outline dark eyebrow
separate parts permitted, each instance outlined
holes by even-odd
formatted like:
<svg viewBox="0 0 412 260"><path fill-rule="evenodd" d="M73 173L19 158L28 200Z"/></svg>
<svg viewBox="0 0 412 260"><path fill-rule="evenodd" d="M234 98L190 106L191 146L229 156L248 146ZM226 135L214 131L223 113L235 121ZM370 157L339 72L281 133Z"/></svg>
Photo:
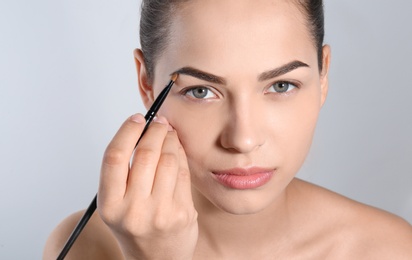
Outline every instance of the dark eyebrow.
<svg viewBox="0 0 412 260"><path fill-rule="evenodd" d="M192 67L183 67L179 69L171 74L171 75L175 73L188 75L191 76L195 77L199 79L207 81L212 83L221 84L223 85L226 84L226 80L222 77L218 76L196 69Z"/></svg>
<svg viewBox="0 0 412 260"><path fill-rule="evenodd" d="M187 75L206 81L217 84L226 85L226 80L222 77L206 72L200 70L189 66L183 67L170 74L172 75L176 73ZM259 75L258 78L259 81L263 81L277 77L287 73L300 67L310 67L307 64L297 60L288 63L282 66L269 71L264 72Z"/></svg>
<svg viewBox="0 0 412 260"><path fill-rule="evenodd" d="M267 71L262 73L258 76L258 80L261 81L263 81L278 77L287 73L300 67L310 67L307 64L297 60L295 60L272 70Z"/></svg>

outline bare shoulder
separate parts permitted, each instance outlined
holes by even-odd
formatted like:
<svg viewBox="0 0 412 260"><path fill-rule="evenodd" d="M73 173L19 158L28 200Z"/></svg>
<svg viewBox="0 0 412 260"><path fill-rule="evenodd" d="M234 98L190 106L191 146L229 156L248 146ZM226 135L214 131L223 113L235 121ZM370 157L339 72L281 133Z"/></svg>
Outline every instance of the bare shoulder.
<svg viewBox="0 0 412 260"><path fill-rule="evenodd" d="M412 226L403 219L395 215L385 211L358 203L353 202L352 211L347 217L348 223L352 225L352 228L349 228L347 233L343 233L342 239L349 240L348 247L351 248L354 256L373 259L412 259Z"/></svg>
<svg viewBox="0 0 412 260"><path fill-rule="evenodd" d="M95 212L71 248L65 259L103 259L123 259L122 254L116 240L115 239L110 230L104 223L96 212ZM47 240L43 254L43 259L47 260L50 259L56 259L71 233L84 213L84 211L79 211L65 218L52 232Z"/></svg>
<svg viewBox="0 0 412 260"><path fill-rule="evenodd" d="M380 209L363 204L350 199L328 190L312 184L299 180L298 185L308 194L306 203L324 214L320 218L324 226L329 226L328 232L333 242L330 251L331 259L412 259L412 226L405 220L395 215Z"/></svg>

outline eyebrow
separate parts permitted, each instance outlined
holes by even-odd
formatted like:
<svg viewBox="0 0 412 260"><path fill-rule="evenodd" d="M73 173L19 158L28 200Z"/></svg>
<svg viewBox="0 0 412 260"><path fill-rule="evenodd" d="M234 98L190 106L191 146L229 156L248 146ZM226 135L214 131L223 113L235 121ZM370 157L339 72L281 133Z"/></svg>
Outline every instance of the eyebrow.
<svg viewBox="0 0 412 260"><path fill-rule="evenodd" d="M226 80L222 77L218 76L196 69L192 67L182 67L171 74L171 75L175 74L175 73L188 75L203 80L213 83L225 85L226 84Z"/></svg>
<svg viewBox="0 0 412 260"><path fill-rule="evenodd" d="M183 67L170 74L172 75L176 73L181 74L187 75L206 81L213 83L225 85L227 81L222 77L206 72L200 70L189 66ZM297 60L295 60L279 67L262 73L258 77L258 81L263 81L268 80L272 78L278 77L294 70L301 67L310 67L307 64Z"/></svg>
<svg viewBox="0 0 412 260"><path fill-rule="evenodd" d="M297 60L295 60L279 67L262 73L258 76L258 80L261 81L263 81L278 77L285 74L290 72L298 68L303 67L310 67L307 64Z"/></svg>

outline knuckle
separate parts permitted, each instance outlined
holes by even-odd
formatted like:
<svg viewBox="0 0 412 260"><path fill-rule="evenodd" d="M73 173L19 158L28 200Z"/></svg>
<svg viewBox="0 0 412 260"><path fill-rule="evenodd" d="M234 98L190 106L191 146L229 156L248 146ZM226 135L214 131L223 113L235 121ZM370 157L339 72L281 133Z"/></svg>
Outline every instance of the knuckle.
<svg viewBox="0 0 412 260"><path fill-rule="evenodd" d="M157 208L153 211L152 220L152 227L155 232L161 233L170 232L174 230L178 227L178 223L176 217L176 213L175 208L170 204L162 203L157 206Z"/></svg>
<svg viewBox="0 0 412 260"><path fill-rule="evenodd" d="M129 237L135 237L140 235L142 234L136 231L136 227L133 227L130 220L128 219L123 219L118 225L117 230L124 235L128 236Z"/></svg>
<svg viewBox="0 0 412 260"><path fill-rule="evenodd" d="M111 213L111 211L106 209L107 208L99 208L98 211L100 217L103 221L105 223L110 226L115 223L114 217Z"/></svg>
<svg viewBox="0 0 412 260"><path fill-rule="evenodd" d="M187 228L192 226L195 223L197 223L197 212L194 210L192 210L185 208L180 210L175 214L174 221L175 221L175 225L181 229Z"/></svg>
<svg viewBox="0 0 412 260"><path fill-rule="evenodd" d="M103 160L105 164L112 165L117 165L123 163L126 157L125 152L120 149L116 148L112 148L108 147L105 152L104 155Z"/></svg>
<svg viewBox="0 0 412 260"><path fill-rule="evenodd" d="M176 222L180 224L181 225L185 226L192 221L190 221L191 218L189 213L185 210L181 210L177 212L175 218L176 218Z"/></svg>
<svg viewBox="0 0 412 260"><path fill-rule="evenodd" d="M149 228L146 220L143 216L139 216L133 215L128 214L123 216L119 224L119 230L124 234L135 237L143 236L148 233Z"/></svg>
<svg viewBox="0 0 412 260"><path fill-rule="evenodd" d="M148 148L137 148L135 152L135 162L142 166L146 165L150 165L154 163L158 154L155 150Z"/></svg>
<svg viewBox="0 0 412 260"><path fill-rule="evenodd" d="M193 209L190 214L190 224L194 224L197 223L198 219L198 212L194 209Z"/></svg>
<svg viewBox="0 0 412 260"><path fill-rule="evenodd" d="M98 205L97 210L97 212L104 223L110 227L114 227L115 226L119 223L119 219L118 210L113 208L114 207L109 207L105 205Z"/></svg>
<svg viewBox="0 0 412 260"><path fill-rule="evenodd" d="M185 180L190 180L190 171L188 169L184 168L180 168L178 173L178 177L179 179L184 181Z"/></svg>
<svg viewBox="0 0 412 260"><path fill-rule="evenodd" d="M155 231L166 231L170 229L170 214L169 216L165 214L159 213L157 214L155 214L152 224Z"/></svg>
<svg viewBox="0 0 412 260"><path fill-rule="evenodd" d="M162 153L159 160L159 164L160 164L164 167L170 168L174 168L178 166L178 158L175 154L171 153Z"/></svg>
<svg viewBox="0 0 412 260"><path fill-rule="evenodd" d="M153 221L153 227L155 231L161 232L165 232L176 231L186 227L192 223L194 218L190 210L183 207L178 208L174 207L173 211L159 209L154 216Z"/></svg>
<svg viewBox="0 0 412 260"><path fill-rule="evenodd" d="M132 235L132 234L137 235L142 232L137 226L136 224L138 224L139 222L136 223L136 219L134 218L129 217L125 216L122 220L120 224L120 231L121 229L123 233L127 234Z"/></svg>

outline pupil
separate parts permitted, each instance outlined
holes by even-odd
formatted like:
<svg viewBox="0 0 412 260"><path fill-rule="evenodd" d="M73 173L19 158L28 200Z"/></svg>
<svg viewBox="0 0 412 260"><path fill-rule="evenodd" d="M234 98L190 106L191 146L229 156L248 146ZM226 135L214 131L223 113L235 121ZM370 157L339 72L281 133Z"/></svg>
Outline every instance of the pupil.
<svg viewBox="0 0 412 260"><path fill-rule="evenodd" d="M207 90L204 88L198 88L194 90L193 95L197 98L204 98L207 94Z"/></svg>
<svg viewBox="0 0 412 260"><path fill-rule="evenodd" d="M287 91L288 87L288 83L283 82L281 83L276 84L275 89L278 92L283 92Z"/></svg>

